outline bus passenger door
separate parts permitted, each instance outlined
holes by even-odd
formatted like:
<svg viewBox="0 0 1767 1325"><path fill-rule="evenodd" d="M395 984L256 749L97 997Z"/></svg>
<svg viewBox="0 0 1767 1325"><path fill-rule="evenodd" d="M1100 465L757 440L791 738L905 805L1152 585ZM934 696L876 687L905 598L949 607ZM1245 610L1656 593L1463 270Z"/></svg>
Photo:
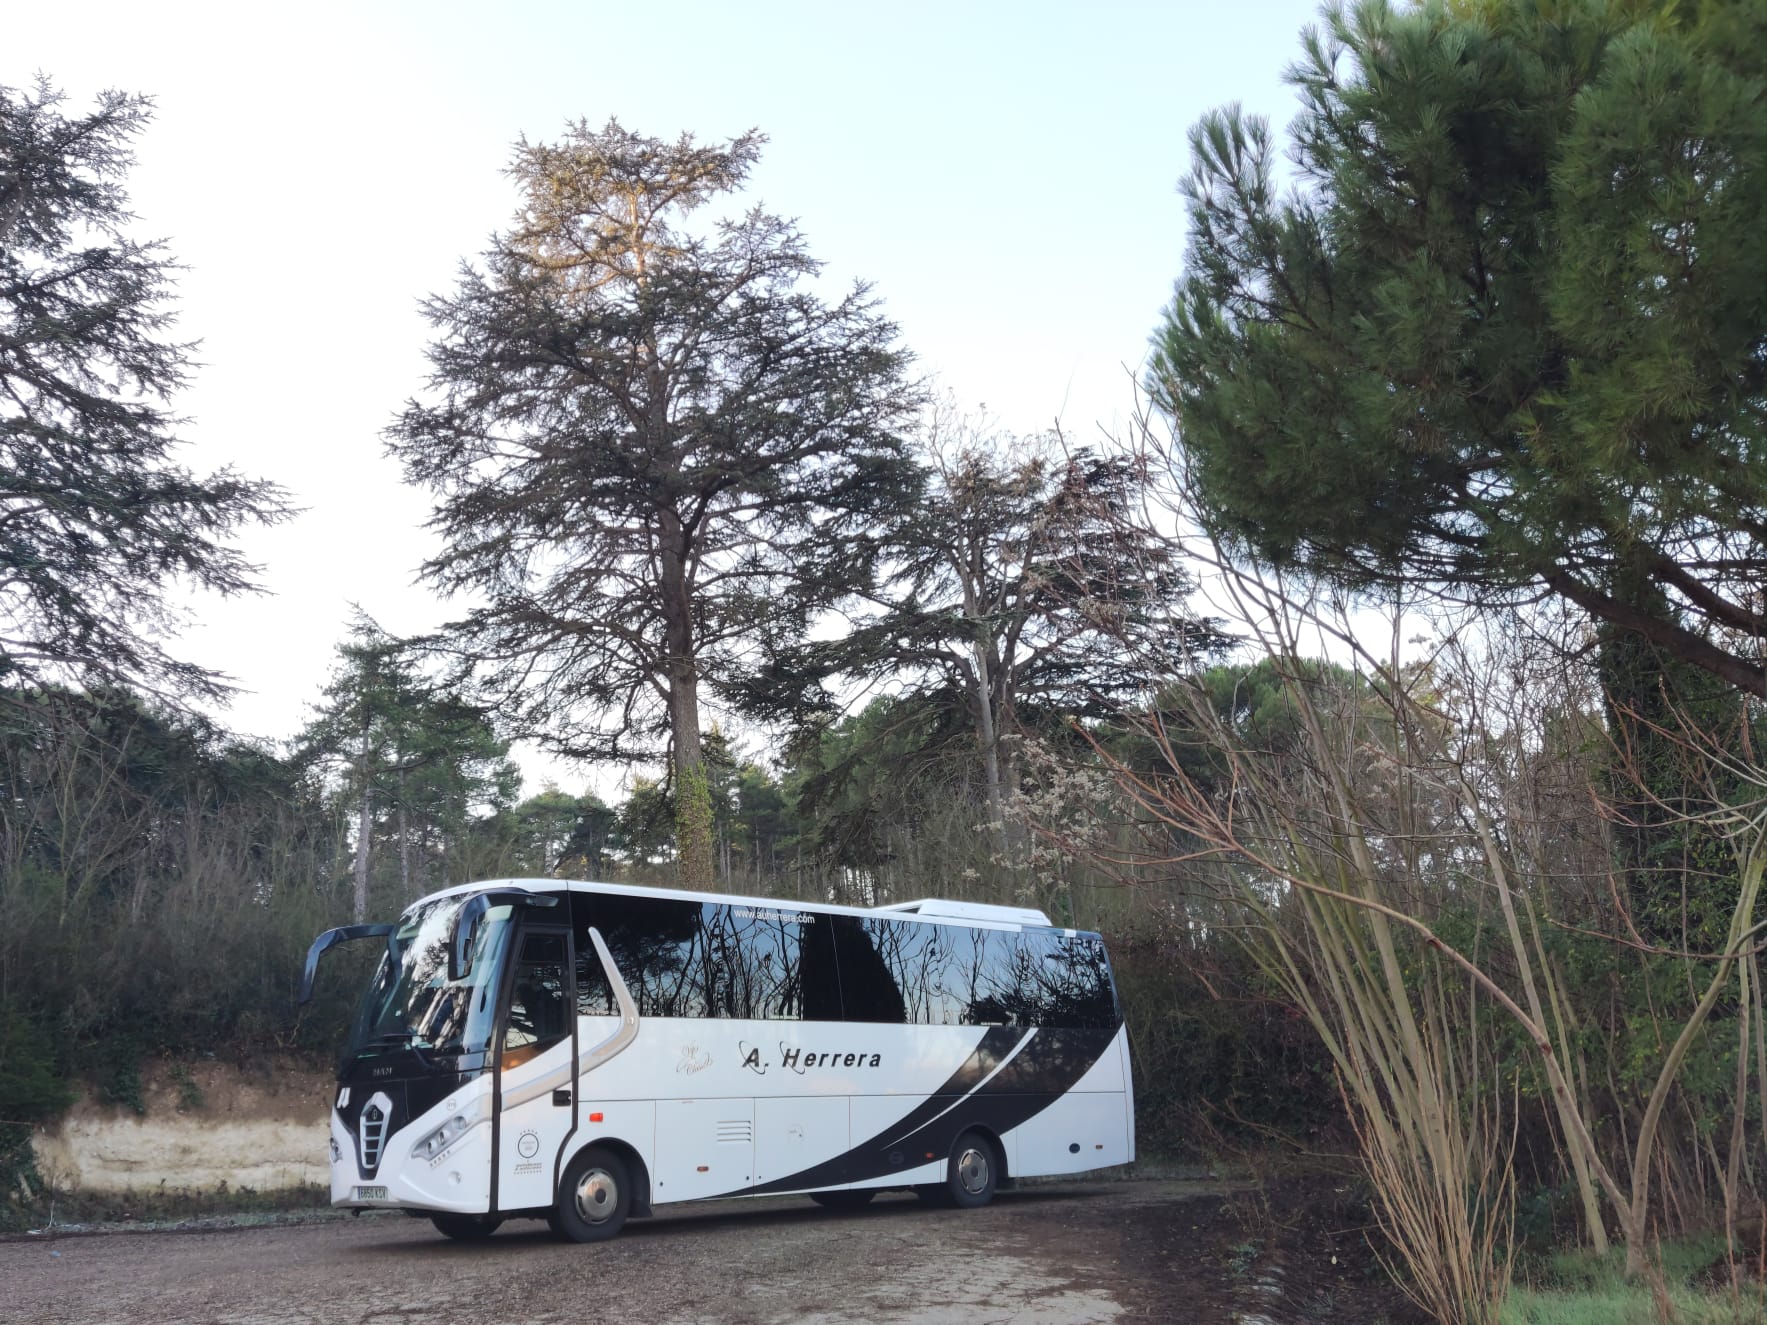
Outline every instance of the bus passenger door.
<svg viewBox="0 0 1767 1325"><path fill-rule="evenodd" d="M500 1212L550 1207L559 1157L576 1115L576 1024L571 933L567 927L527 926L511 977L503 1029L497 1044L498 1098L494 1206Z"/></svg>

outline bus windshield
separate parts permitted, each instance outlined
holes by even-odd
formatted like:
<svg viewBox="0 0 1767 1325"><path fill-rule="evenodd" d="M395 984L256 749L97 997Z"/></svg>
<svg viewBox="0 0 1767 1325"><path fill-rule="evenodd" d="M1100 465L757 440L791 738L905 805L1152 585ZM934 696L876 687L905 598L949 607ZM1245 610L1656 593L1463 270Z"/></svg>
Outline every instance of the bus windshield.
<svg viewBox="0 0 1767 1325"><path fill-rule="evenodd" d="M401 918L359 1006L346 1058L371 1056L391 1050L413 1049L457 1055L484 1053L489 1047L494 1025L498 976L511 929L512 907L505 905L490 908L479 923L471 945L471 964L464 977L455 983L448 980L448 954L456 917L471 895L440 898L412 909Z"/></svg>

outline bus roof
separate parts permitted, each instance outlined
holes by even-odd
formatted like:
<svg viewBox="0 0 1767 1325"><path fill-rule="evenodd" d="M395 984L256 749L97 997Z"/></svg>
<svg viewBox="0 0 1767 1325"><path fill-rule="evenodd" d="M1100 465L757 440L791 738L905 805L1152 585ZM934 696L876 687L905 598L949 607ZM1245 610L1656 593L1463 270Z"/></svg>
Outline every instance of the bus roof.
<svg viewBox="0 0 1767 1325"><path fill-rule="evenodd" d="M937 899L922 899L872 908L873 912L920 915L924 917L969 919L1043 927L1051 927L1052 922L1043 911L1027 908Z"/></svg>
<svg viewBox="0 0 1767 1325"><path fill-rule="evenodd" d="M1055 927L1045 913L1036 909L930 898L870 908L848 906L783 898L715 893L637 885L551 878L503 878L464 884L434 892L419 901L480 891L491 887L519 887L538 892L604 892L618 895L663 897L707 903L745 905L772 910L792 909L834 914L951 920L998 927Z"/></svg>

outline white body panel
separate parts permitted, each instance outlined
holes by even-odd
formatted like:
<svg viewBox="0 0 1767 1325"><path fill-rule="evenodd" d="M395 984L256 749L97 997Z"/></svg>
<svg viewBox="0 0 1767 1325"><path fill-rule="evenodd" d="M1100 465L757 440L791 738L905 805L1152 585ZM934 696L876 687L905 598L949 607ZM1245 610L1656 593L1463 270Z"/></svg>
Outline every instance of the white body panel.
<svg viewBox="0 0 1767 1325"><path fill-rule="evenodd" d="M498 1200L502 1208L542 1207L551 1204L557 1159L573 1125L573 1107L553 1103L553 1089L570 1089L568 1082L572 1044L568 1038L532 1060L502 1073L501 1141L498 1157ZM564 1088L551 1084L563 1073L568 1079Z"/></svg>
<svg viewBox="0 0 1767 1325"><path fill-rule="evenodd" d="M820 1095L773 1096L755 1099L756 1143L754 1182L761 1183L777 1181L847 1151L851 1134L851 1101L844 1097Z"/></svg>
<svg viewBox="0 0 1767 1325"><path fill-rule="evenodd" d="M690 1200L736 1191L753 1184L755 1102L751 1097L658 1101L656 1105L657 1135L664 1139L651 1164L653 1199L658 1202Z"/></svg>
<svg viewBox="0 0 1767 1325"><path fill-rule="evenodd" d="M1036 1155L1036 1172L1041 1175L1076 1173L1126 1163L1132 1157L1124 1130L1121 1094L1069 1092L1015 1130L1012 1135L1021 1155Z"/></svg>

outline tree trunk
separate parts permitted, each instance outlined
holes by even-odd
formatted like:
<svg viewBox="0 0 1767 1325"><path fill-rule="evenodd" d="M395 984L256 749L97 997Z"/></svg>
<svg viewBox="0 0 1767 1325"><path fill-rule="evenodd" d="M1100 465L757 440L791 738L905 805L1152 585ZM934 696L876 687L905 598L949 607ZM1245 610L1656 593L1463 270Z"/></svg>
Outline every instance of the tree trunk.
<svg viewBox="0 0 1767 1325"><path fill-rule="evenodd" d="M406 774L402 769L399 776L399 802L397 812L397 827L399 846L401 881L401 900L408 900L412 899L410 852L406 804Z"/></svg>
<svg viewBox="0 0 1767 1325"><path fill-rule="evenodd" d="M975 668L973 710L983 766L986 804L991 832L995 838L998 850L1004 855L1007 846L1005 816L1001 785L999 736L996 725L992 693L992 680L984 647L978 641L973 648Z"/></svg>
<svg viewBox="0 0 1767 1325"><path fill-rule="evenodd" d="M356 923L366 922L368 906L368 880L370 845L372 826L372 784L364 784L359 808L358 833L354 865L354 895L353 916Z"/></svg>
<svg viewBox="0 0 1767 1325"><path fill-rule="evenodd" d="M1022 805L1017 802L1016 795L1020 782L1019 742L1016 714L1009 700L1010 682L1002 686L1003 694L995 720L997 784L995 793L999 802L1004 865L1011 870L1027 869L1029 860L1029 832Z"/></svg>
<svg viewBox="0 0 1767 1325"><path fill-rule="evenodd" d="M1738 697L1714 692L1706 675L1641 634L1597 620L1597 656L1610 736L1617 752L1608 775L1616 814L1614 836L1632 923L1647 941L1685 950L1709 950L1723 933L1737 894L1723 862L1729 852L1717 834L1699 826L1694 808L1706 798L1705 779L1716 771L1691 758L1680 732L1689 724L1704 731L1719 732L1742 718ZM1609 592L1644 615L1669 616L1674 609L1647 567L1632 565L1615 570Z"/></svg>
<svg viewBox="0 0 1767 1325"><path fill-rule="evenodd" d="M713 891L714 859L710 787L704 765L697 699L697 666L694 652L691 592L687 577L684 539L678 519L665 511L662 523L661 578L665 632L668 702L674 778L678 881L686 889Z"/></svg>

